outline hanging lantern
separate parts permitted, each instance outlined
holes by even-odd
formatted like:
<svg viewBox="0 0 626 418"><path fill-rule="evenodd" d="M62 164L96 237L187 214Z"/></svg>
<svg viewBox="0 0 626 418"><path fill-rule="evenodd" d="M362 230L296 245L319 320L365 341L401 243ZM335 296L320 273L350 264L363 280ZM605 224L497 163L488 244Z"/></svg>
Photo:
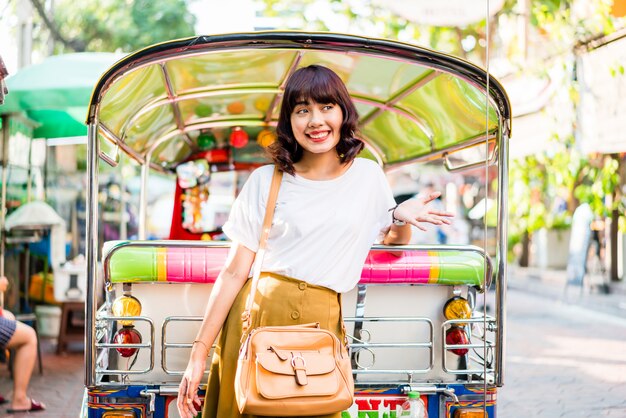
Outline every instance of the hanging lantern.
<svg viewBox="0 0 626 418"><path fill-rule="evenodd" d="M243 113L245 109L245 104L240 101L236 101L231 103L227 106L227 111L231 114L239 114Z"/></svg>
<svg viewBox="0 0 626 418"><path fill-rule="evenodd" d="M194 112L197 116L202 117L207 117L213 114L213 110L211 106L207 104L203 103L199 103L194 109Z"/></svg>
<svg viewBox="0 0 626 418"><path fill-rule="evenodd" d="M197 139L197 144L200 150L204 151L208 150L212 148L216 145L216 139L212 132L210 131L202 131L199 135Z"/></svg>
<svg viewBox="0 0 626 418"><path fill-rule="evenodd" d="M271 103L269 98L264 96L257 99L254 103L254 107L261 112L266 112L268 109Z"/></svg>
<svg viewBox="0 0 626 418"><path fill-rule="evenodd" d="M247 132L243 128L239 127L234 127L231 132L230 137L230 144L235 148L243 148L248 142L249 138Z"/></svg>
<svg viewBox="0 0 626 418"><path fill-rule="evenodd" d="M259 133L257 137L257 142L261 147L265 148L272 144L276 139L276 134L272 131L269 129L264 129L259 132Z"/></svg>

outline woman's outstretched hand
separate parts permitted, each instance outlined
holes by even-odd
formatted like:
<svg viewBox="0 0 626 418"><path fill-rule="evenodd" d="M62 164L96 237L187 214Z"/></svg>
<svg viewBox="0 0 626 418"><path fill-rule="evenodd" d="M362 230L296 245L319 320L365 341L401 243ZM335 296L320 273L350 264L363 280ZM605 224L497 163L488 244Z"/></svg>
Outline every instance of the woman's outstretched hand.
<svg viewBox="0 0 626 418"><path fill-rule="evenodd" d="M193 352L179 386L177 401L177 407L181 418L191 418L196 416L199 411L201 403L197 393L198 387L204 374L205 368L206 355L202 356L195 355L195 357Z"/></svg>
<svg viewBox="0 0 626 418"><path fill-rule="evenodd" d="M429 203L437 198L442 194L439 192L433 192L425 196L414 198L407 200L402 203L395 209L393 214L396 219L403 221L416 227L421 230L426 231L422 223L430 223L436 225L451 224L450 218L454 216L451 212L435 210L429 207Z"/></svg>

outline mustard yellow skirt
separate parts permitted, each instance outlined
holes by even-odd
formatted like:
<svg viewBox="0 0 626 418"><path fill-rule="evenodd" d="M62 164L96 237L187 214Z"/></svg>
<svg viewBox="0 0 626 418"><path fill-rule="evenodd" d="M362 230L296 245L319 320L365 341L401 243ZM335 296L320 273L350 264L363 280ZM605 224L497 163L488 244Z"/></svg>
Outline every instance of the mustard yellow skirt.
<svg viewBox="0 0 626 418"><path fill-rule="evenodd" d="M294 325L319 322L321 327L335 333L341 342L344 338L342 329L340 295L331 289L306 283L302 281L271 273L262 273L259 282L251 315L252 327L282 325ZM237 296L223 327L213 354L202 415L203 418L254 418L253 416L240 414L235 399L234 382L242 332L241 314L245 308L246 299L250 290L251 280L248 280ZM312 415L309 417L326 418L341 418L341 413L327 415ZM311 403L311 411L315 412L315 404Z"/></svg>

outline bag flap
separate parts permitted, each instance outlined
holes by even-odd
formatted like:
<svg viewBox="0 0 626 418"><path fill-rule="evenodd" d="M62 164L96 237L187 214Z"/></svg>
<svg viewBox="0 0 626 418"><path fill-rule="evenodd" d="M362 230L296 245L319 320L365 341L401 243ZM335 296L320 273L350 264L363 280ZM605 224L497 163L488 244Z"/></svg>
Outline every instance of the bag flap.
<svg viewBox="0 0 626 418"><path fill-rule="evenodd" d="M288 360L282 360L273 352L261 353L257 353L256 359L258 364L264 369L273 373L287 375L296 375L292 363L292 356L301 356L304 360L304 370L306 371L306 375L311 376L325 374L332 372L336 367L334 356L325 353L311 352L303 352L282 350L288 354ZM300 359L296 359L296 364L301 367L303 363Z"/></svg>
<svg viewBox="0 0 626 418"><path fill-rule="evenodd" d="M325 352L333 355L339 344L336 336L328 330L297 326L284 326L280 327L262 327L254 329L249 337L250 353L264 353L270 347L285 347L285 350L300 348L306 351L314 351Z"/></svg>

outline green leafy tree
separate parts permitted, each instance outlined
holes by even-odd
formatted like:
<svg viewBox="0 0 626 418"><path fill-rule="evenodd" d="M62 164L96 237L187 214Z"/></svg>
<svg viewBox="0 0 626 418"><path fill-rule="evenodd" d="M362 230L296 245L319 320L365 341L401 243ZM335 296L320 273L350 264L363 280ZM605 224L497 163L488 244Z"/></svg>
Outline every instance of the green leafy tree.
<svg viewBox="0 0 626 418"><path fill-rule="evenodd" d="M284 18L285 26L309 30L328 30L392 38L423 45L468 59L482 65L486 62L487 38L491 57L504 58L509 66L508 72L546 77L550 67L561 65L569 75L558 89L569 93L569 106L576 106L578 102L578 87L572 64L575 54L586 41L614 31L620 24L610 15L612 0L507 0L502 9L489 20L489 35L486 20L460 27L438 27L419 25L395 15L378 3L359 4L351 1L329 0L264 0L266 15ZM577 151L574 136L576 121L572 120L569 127L553 134L551 152L534 155L512 162L510 176L510 219L515 219L510 224L511 244L522 241L528 243L533 232L541 228L564 228L570 224L572 212L581 201L588 202L600 217L612 212L623 213L624 199L619 193L621 167L617 155L605 160L601 158L590 158ZM558 199L565 199L567 210L555 210L553 202ZM518 28L525 15L524 31L509 31L509 38L505 39L506 28ZM319 9L332 10L337 19L327 20L328 13L319 13ZM617 75L624 73L623 65L610 70Z"/></svg>
<svg viewBox="0 0 626 418"><path fill-rule="evenodd" d="M157 2L149 0L87 0L78 2L70 0L60 0L56 2L52 14L45 9L42 0L31 0L46 30L50 32L55 43L55 52L108 51L132 51L156 43L172 39L194 35L195 18L187 9L188 0L161 0Z"/></svg>
<svg viewBox="0 0 626 418"><path fill-rule="evenodd" d="M332 0L264 0L265 8L262 13L266 16L280 19L283 28L317 31L329 31L360 34L365 34L369 36L386 38L427 45L432 48L479 62L484 62L484 44L477 41L485 36L485 21L462 28L454 27L439 27L419 25L393 13L381 3ZM462 41L468 37L473 38L476 42L465 44L472 46L464 49Z"/></svg>

